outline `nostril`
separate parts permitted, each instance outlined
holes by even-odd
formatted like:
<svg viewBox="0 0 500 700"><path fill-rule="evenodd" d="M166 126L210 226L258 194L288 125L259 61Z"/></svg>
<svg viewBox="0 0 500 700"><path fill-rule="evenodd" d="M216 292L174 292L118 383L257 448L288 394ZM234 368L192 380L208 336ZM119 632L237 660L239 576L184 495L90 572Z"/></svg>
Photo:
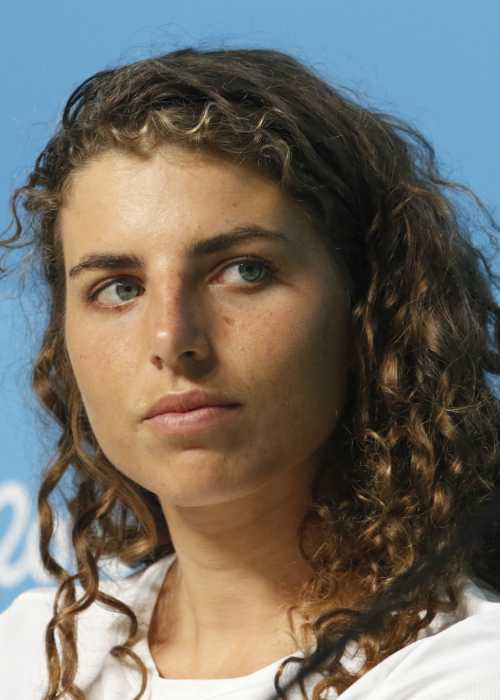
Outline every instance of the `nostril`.
<svg viewBox="0 0 500 700"><path fill-rule="evenodd" d="M163 365L163 363L162 359L158 356L154 356L153 361L153 362L158 369L162 369Z"/></svg>

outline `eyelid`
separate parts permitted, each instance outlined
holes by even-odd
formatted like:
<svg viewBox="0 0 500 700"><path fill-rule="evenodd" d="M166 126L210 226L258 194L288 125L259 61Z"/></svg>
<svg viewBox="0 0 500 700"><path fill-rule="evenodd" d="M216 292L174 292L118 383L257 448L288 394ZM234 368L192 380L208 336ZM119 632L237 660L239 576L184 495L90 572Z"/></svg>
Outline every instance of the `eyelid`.
<svg viewBox="0 0 500 700"><path fill-rule="evenodd" d="M244 255L226 262L214 276L218 276L230 267L247 262L260 262L267 272L267 279L260 282L253 283L247 283L248 288L256 287L270 282L279 271L275 263L268 259L257 255ZM107 279L99 286L92 288L89 292L85 294L86 300L90 303L105 309L109 309L122 308L129 305L133 300L119 304L112 305L100 304L95 301L98 295L103 291L115 283L127 280L138 281L134 275L122 274Z"/></svg>
<svg viewBox="0 0 500 700"><path fill-rule="evenodd" d="M94 299L98 294L114 284L120 282L130 280L137 283L137 277L131 274L120 274L114 276L110 278L106 278L102 283L102 284L98 282L96 286L91 288L86 295L90 299Z"/></svg>
<svg viewBox="0 0 500 700"><path fill-rule="evenodd" d="M215 276L219 276L221 274L227 269L233 266L247 262L259 262L266 271L268 278L272 278L278 271L278 269L272 261L257 255L246 255L229 261L222 266ZM263 284L265 280L261 282L254 283L254 285ZM252 286L252 283L248 283L247 286Z"/></svg>

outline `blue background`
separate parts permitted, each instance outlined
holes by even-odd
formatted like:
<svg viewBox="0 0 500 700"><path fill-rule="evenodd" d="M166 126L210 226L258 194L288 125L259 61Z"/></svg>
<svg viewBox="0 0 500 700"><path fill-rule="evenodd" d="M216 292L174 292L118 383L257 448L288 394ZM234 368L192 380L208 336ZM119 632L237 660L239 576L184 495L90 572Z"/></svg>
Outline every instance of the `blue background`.
<svg viewBox="0 0 500 700"><path fill-rule="evenodd" d="M8 198L14 187L22 183L36 156L52 132L67 97L77 84L97 70L181 47L270 47L285 50L305 61L332 83L357 90L365 104L396 114L419 128L435 147L444 176L470 185L498 218L500 197L500 92L500 3L496 0L307 0L252 0L185 0L181 3L152 0L146 2L53 0L45 3L8 3L3 7L0 34L1 105L0 122L0 230L9 225ZM45 319L41 294L28 286L19 299L14 278L0 282L0 395L2 411L0 431L0 612L23 589L48 583L38 563L35 500L40 472L54 450L56 431L40 420L30 388L30 371ZM68 563L67 533L62 519L54 552Z"/></svg>

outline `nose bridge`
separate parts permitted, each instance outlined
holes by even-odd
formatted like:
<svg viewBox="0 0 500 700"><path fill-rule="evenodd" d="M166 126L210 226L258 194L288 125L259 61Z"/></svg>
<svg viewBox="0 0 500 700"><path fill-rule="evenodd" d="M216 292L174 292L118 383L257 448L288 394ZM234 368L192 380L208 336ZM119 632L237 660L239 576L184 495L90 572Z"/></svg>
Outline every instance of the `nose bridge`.
<svg viewBox="0 0 500 700"><path fill-rule="evenodd" d="M156 279L150 282L149 289L147 313L152 354L160 356L164 361L174 360L180 355L188 351L199 350L200 338L203 334L204 323L199 292L180 271L164 269L155 273Z"/></svg>

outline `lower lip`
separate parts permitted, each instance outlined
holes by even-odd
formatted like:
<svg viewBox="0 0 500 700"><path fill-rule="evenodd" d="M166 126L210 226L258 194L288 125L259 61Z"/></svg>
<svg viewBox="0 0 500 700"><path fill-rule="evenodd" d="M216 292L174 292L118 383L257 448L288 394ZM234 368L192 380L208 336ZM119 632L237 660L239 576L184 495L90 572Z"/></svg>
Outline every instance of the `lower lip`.
<svg viewBox="0 0 500 700"><path fill-rule="evenodd" d="M239 405L228 405L224 406L210 406L179 413L172 412L158 415L144 421L148 425L160 435L190 434L199 432L208 428L213 428L219 426L236 414Z"/></svg>

